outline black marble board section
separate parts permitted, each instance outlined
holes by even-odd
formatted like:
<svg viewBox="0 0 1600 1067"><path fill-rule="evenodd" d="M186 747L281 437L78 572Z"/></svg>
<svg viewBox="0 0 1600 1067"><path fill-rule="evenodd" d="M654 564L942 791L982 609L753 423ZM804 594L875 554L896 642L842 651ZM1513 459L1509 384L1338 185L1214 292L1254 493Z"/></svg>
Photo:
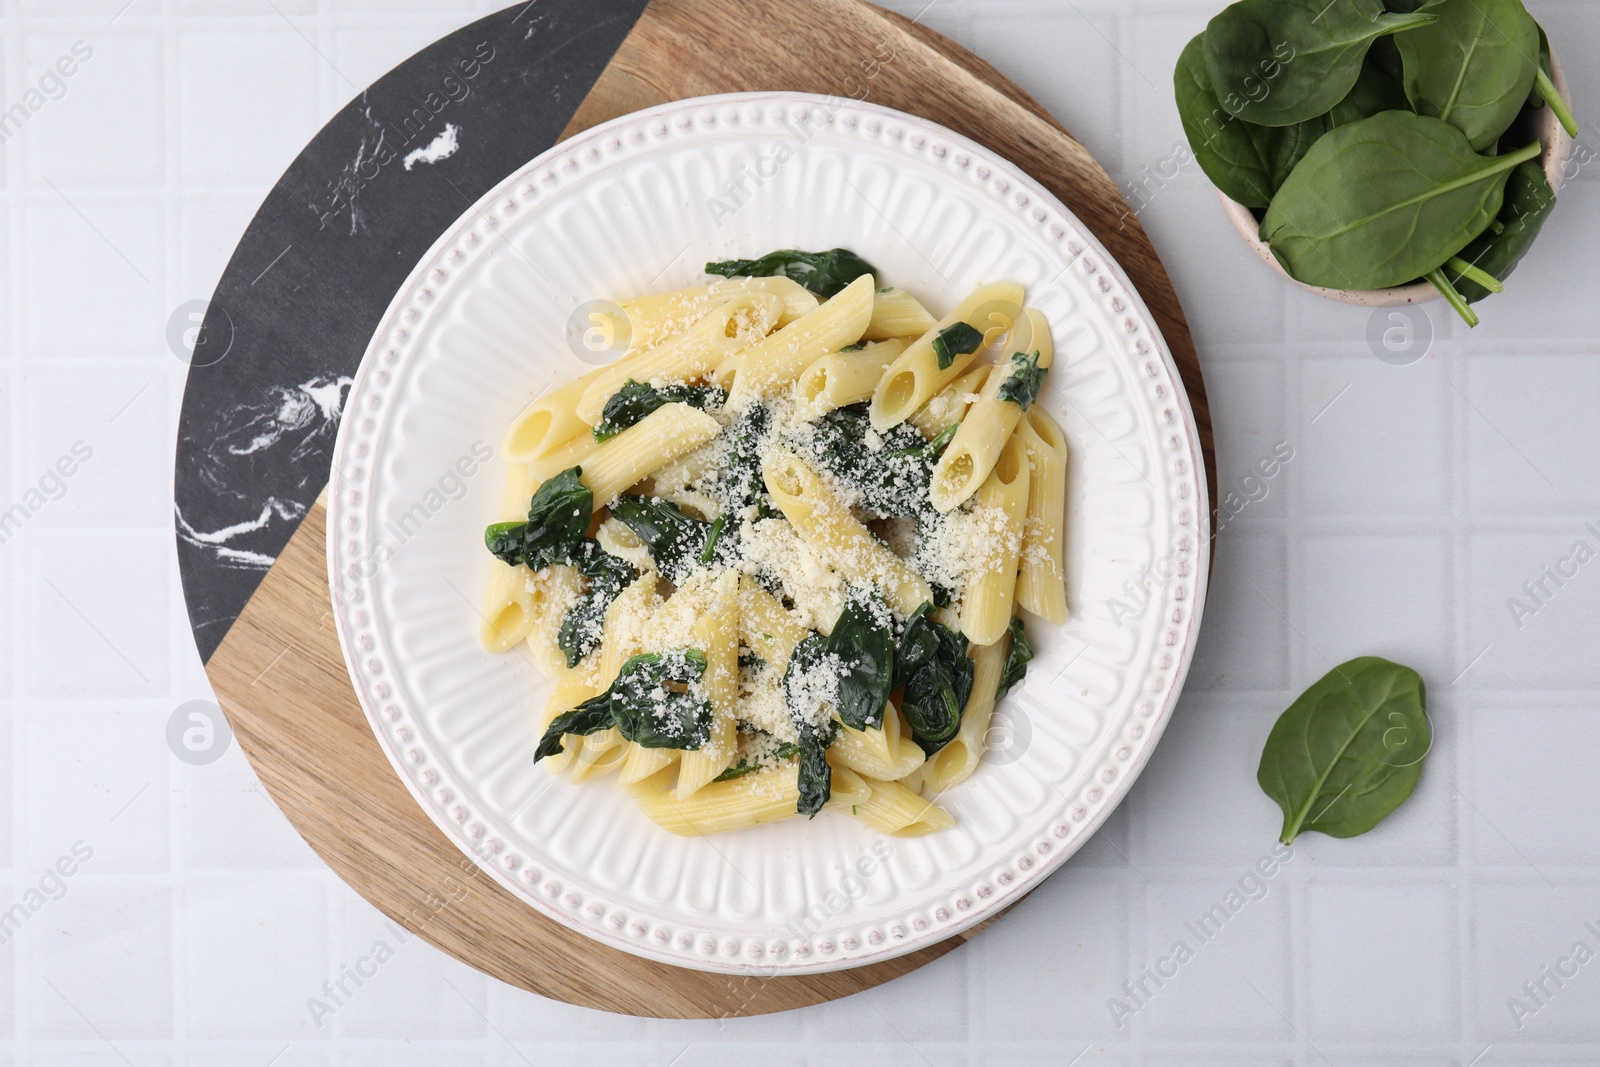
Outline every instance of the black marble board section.
<svg viewBox="0 0 1600 1067"><path fill-rule="evenodd" d="M349 385L378 321L414 265L447 227L508 174L553 145L644 9L649 0L533 0L494 13L428 46L358 95L323 128L278 181L243 235L206 310L188 372L177 440L175 514L180 569L193 635L203 661L211 656L329 479L334 439Z"/></svg>

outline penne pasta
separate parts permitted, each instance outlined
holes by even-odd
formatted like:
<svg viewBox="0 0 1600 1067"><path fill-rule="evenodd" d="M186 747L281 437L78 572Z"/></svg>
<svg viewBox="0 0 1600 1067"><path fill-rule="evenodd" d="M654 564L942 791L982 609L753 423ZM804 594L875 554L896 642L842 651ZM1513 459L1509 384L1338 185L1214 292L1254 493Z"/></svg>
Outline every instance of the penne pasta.
<svg viewBox="0 0 1600 1067"><path fill-rule="evenodd" d="M938 437L949 428L961 422L971 403L976 400L977 394L982 388L990 369L986 363L972 367L924 404L909 421L930 440Z"/></svg>
<svg viewBox="0 0 1600 1067"><path fill-rule="evenodd" d="M879 288L874 295L871 317L862 337L867 340L882 340L891 338L918 337L934 327L936 319L911 294L894 287Z"/></svg>
<svg viewBox="0 0 1600 1067"><path fill-rule="evenodd" d="M674 796L669 771L626 787L646 816L668 831L681 836L698 836L720 833L793 817L799 796L797 763L791 762L727 781L711 783L682 800ZM869 801L871 790L856 772L834 764L832 770L832 794L825 807L848 810Z"/></svg>
<svg viewBox="0 0 1600 1067"><path fill-rule="evenodd" d="M946 811L897 782L862 778L869 794L866 800L851 805L851 815L884 833L894 836L918 836L950 828L955 821Z"/></svg>
<svg viewBox="0 0 1600 1067"><path fill-rule="evenodd" d="M755 400L793 382L809 364L824 354L836 351L859 340L871 317L874 281L871 275L863 275L809 313L744 351L726 359L715 369L714 380L728 391L728 407L737 411Z"/></svg>
<svg viewBox="0 0 1600 1067"><path fill-rule="evenodd" d="M526 567L509 565L491 556L489 581L485 592L479 632L480 645L487 651L498 654L506 652L527 638L535 623L534 591L529 582L531 576ZM509 468L500 508L497 514L498 521L519 521L526 517L530 500L536 487L536 482L526 463L512 463Z"/></svg>
<svg viewBox="0 0 1600 1067"><path fill-rule="evenodd" d="M964 708L957 735L925 762L920 779L936 794L964 780L974 772L984 754L985 740L996 702L997 690L1009 650L1009 637L989 645L978 646L973 650L974 674L972 691Z"/></svg>
<svg viewBox="0 0 1600 1067"><path fill-rule="evenodd" d="M865 344L854 350L846 350L825 355L811 363L796 380L795 395L805 418L813 419L825 413L870 399L877 382L888 365L904 351L905 342L897 338Z"/></svg>
<svg viewBox="0 0 1600 1067"><path fill-rule="evenodd" d="M872 582L881 588L894 610L905 617L933 596L928 582L906 561L897 556L852 515L850 509L802 459L790 452L777 452L763 464L762 473L770 496L803 539L829 567L844 575L848 582Z"/></svg>
<svg viewBox="0 0 1600 1067"><path fill-rule="evenodd" d="M615 772L646 818L675 835L699 836L834 810L893 836L938 832L956 820L932 800L976 771L1011 648L1010 626L1020 608L1057 623L1067 617L1062 571L1067 453L1062 431L1036 401L1054 351L1048 322L1011 282L981 285L938 320L912 294L878 283L861 256L841 248L822 252L779 250L741 267L791 276L726 279L625 302L628 324L607 320L630 345L623 358L531 401L508 429L502 453L512 461L497 524L484 535L493 559L479 635L484 648L500 653L520 644L550 681L534 760L579 782ZM956 724L932 703L965 649L974 685ZM857 731L839 720L884 701L881 725ZM792 277L835 294L823 301ZM557 476L573 470L587 493ZM802 646L806 669L790 671ZM1001 344L999 365L984 361Z"/></svg>
<svg viewBox="0 0 1600 1067"><path fill-rule="evenodd" d="M1028 308L1018 320L1005 346L1018 354L990 368L981 394L966 412L954 436L934 467L929 499L937 511L945 514L967 500L988 476L1025 410L1032 404L1032 395L1024 395L1025 404L1006 398L1006 387L1023 379L1031 366L1047 370L1053 361L1053 346L1046 320L1037 309ZM1017 356L1036 357L1036 364L1018 361Z"/></svg>
<svg viewBox="0 0 1600 1067"><path fill-rule="evenodd" d="M787 277L736 277L702 285L691 286L671 292L638 297L622 302L621 308L626 316L630 334L630 351L651 348L688 329L703 316L729 300L754 293L769 294L778 298L784 305L776 323L780 327L792 322L818 306L817 296Z"/></svg>
<svg viewBox="0 0 1600 1067"><path fill-rule="evenodd" d="M581 481L593 492L595 507L608 506L620 495L668 462L702 445L717 435L722 428L715 418L686 404L674 403L665 405L597 447L582 465Z"/></svg>
<svg viewBox="0 0 1600 1067"><path fill-rule="evenodd" d="M1027 515L1023 532L1016 597L1021 607L1058 626L1066 621L1068 616L1063 565L1065 485L1068 459L1066 441L1057 423L1042 406L1036 405L1027 412L1016 432L1026 447L1031 470Z"/></svg>
<svg viewBox="0 0 1600 1067"><path fill-rule="evenodd" d="M784 305L778 297L766 293L752 292L735 296L712 308L684 332L666 339L654 347L633 353L625 359L588 376L589 383L576 401L576 417L590 427L600 424L606 403L629 379L649 384L686 383L704 378L727 359L764 339L778 321Z"/></svg>
<svg viewBox="0 0 1600 1067"><path fill-rule="evenodd" d="M674 795L680 801L706 786L733 763L737 753L737 703L739 692L740 578L734 571L727 571L718 579L711 608L697 619L691 644L706 651L707 664L703 685L714 712L709 738L701 749L683 751Z"/></svg>
<svg viewBox="0 0 1600 1067"><path fill-rule="evenodd" d="M891 704L886 709L882 728L857 731L842 724L830 750L840 762L866 777L887 780L901 779L921 766L925 759L924 751L912 738L900 712Z"/></svg>
<svg viewBox="0 0 1600 1067"><path fill-rule="evenodd" d="M952 311L910 345L885 372L874 392L870 412L873 427L881 431L908 419L926 402L963 373L976 357L976 353L954 354L947 366L941 368L934 344L942 331L959 323L966 323L982 333L984 340L978 351L1011 330L1016 319L1022 313L1023 289L1014 283L995 283L979 287Z"/></svg>
<svg viewBox="0 0 1600 1067"><path fill-rule="evenodd" d="M993 510L991 537L985 553L973 563L960 606L960 630L972 642L979 645L992 645L1005 634L1012 617L1022 533L1027 509L1030 475L1025 446L1014 434L1007 442L993 470L977 493L977 508Z"/></svg>

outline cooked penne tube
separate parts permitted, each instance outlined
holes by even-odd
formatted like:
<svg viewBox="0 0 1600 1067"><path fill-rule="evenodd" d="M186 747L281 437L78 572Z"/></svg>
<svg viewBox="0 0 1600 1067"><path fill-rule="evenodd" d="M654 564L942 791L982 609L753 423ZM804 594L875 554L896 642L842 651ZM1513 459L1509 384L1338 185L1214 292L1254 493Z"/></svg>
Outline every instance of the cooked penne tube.
<svg viewBox="0 0 1600 1067"><path fill-rule="evenodd" d="M736 411L757 399L791 383L813 360L858 341L870 320L874 280L869 273L860 277L812 311L747 349L724 360L716 369L714 379L729 393L728 407Z"/></svg>
<svg viewBox="0 0 1600 1067"><path fill-rule="evenodd" d="M887 834L904 837L917 836L949 828L956 823L946 811L897 782L871 779L863 776L863 783L870 793L866 800L852 804L850 810L852 816Z"/></svg>
<svg viewBox="0 0 1600 1067"><path fill-rule="evenodd" d="M674 403L665 405L597 447L582 465L581 481L592 491L596 508L610 505L620 495L668 462L709 441L720 432L721 427L715 418L686 404Z"/></svg>
<svg viewBox="0 0 1600 1067"><path fill-rule="evenodd" d="M890 338L919 337L935 325L935 319L918 300L903 290L893 287L879 288L874 294L871 318L863 334L865 340L882 340Z"/></svg>
<svg viewBox="0 0 1600 1067"><path fill-rule="evenodd" d="M536 481L541 483L574 466L581 465L598 445L592 434L586 430L569 441L530 461L528 465Z"/></svg>
<svg viewBox="0 0 1600 1067"><path fill-rule="evenodd" d="M566 613L583 592L583 578L576 568L568 565L555 565L528 578L527 583L534 600L533 611L534 623L526 637L526 643L537 666L546 676L555 676L557 671L566 667L566 656L559 647L557 638Z"/></svg>
<svg viewBox="0 0 1600 1067"><path fill-rule="evenodd" d="M1065 486L1068 458L1066 440L1055 420L1039 405L1034 405L1025 415L1017 431L1026 448L1031 468L1027 517L1024 525L1016 597L1021 607L1054 624L1063 624L1068 616L1063 567Z"/></svg>
<svg viewBox="0 0 1600 1067"><path fill-rule="evenodd" d="M564 746L574 746L573 754L567 769L576 783L603 776L620 767L624 762L629 749L629 744L614 726L583 737L567 736Z"/></svg>
<svg viewBox="0 0 1600 1067"><path fill-rule="evenodd" d="M828 566L846 577L849 582L873 582L881 588L895 611L906 617L933 596L928 582L906 561L897 556L852 515L850 509L804 461L790 451L774 450L763 464L762 472L769 494L800 536Z"/></svg>
<svg viewBox="0 0 1600 1067"><path fill-rule="evenodd" d="M546 704L539 718L536 738L541 735L557 715L571 710L584 701L598 694L599 690L593 684L592 672L581 669L568 669L563 664L553 677L552 685L546 699ZM563 739L563 751L547 758L551 770L560 771L567 769L576 751L576 738L568 736Z"/></svg>
<svg viewBox="0 0 1600 1067"><path fill-rule="evenodd" d="M710 608L696 621L691 643L706 652L707 664L702 684L714 710L709 739L701 749L683 751L674 795L680 801L704 787L733 763L737 753L737 703L739 692L740 581L737 573L730 570L719 576Z"/></svg>
<svg viewBox="0 0 1600 1067"><path fill-rule="evenodd" d="M624 785L640 781L679 762L681 756L690 754L681 750L662 748L647 748L630 741L623 741L624 753L619 780Z"/></svg>
<svg viewBox="0 0 1600 1067"><path fill-rule="evenodd" d="M752 292L734 296L706 313L686 331L668 338L654 347L633 353L618 363L595 372L575 405L577 418L590 426L599 425L607 402L629 379L645 383L688 383L705 377L725 360L764 339L777 322L784 307L781 299L768 293Z"/></svg>
<svg viewBox="0 0 1600 1067"><path fill-rule="evenodd" d="M960 608L961 632L977 645L992 645L1004 635L1011 621L1023 527L1026 518L1030 477L1025 445L1014 435L1008 440L995 467L978 492L976 512L986 524L985 552L972 564Z"/></svg>
<svg viewBox="0 0 1600 1067"><path fill-rule="evenodd" d="M931 398L963 373L976 357L976 353L953 353L948 366L940 367L934 344L942 331L959 323L966 323L984 335L977 352L1011 329L1021 312L1024 296L1022 287L1013 283L994 283L979 287L946 316L909 346L886 371L875 390L871 406L871 421L874 428L881 431L906 420Z"/></svg>
<svg viewBox="0 0 1600 1067"><path fill-rule="evenodd" d="M829 751L842 763L866 777L887 780L901 779L921 766L925 758L922 748L913 740L900 712L891 704L886 708L882 727L857 731L842 724Z"/></svg>
<svg viewBox="0 0 1600 1067"><path fill-rule="evenodd" d="M827 412L869 399L885 368L904 351L905 342L898 338L868 343L854 350L846 350L822 356L807 367L796 381L795 392L803 417L813 419Z"/></svg>
<svg viewBox="0 0 1600 1067"><path fill-rule="evenodd" d="M528 582L531 576L525 566L511 566L491 556L489 581L485 593L479 632L480 645L487 651L499 654L508 651L527 637L535 623L534 591ZM537 484L526 463L512 463L509 467L497 521L520 521L526 519L531 498Z"/></svg>
<svg viewBox="0 0 1600 1067"><path fill-rule="evenodd" d="M976 646L973 651L974 675L972 690L964 709L957 734L952 740L927 760L923 768L922 781L937 793L963 781L973 773L983 756L986 736L996 702L996 693L1011 641L1007 638L988 645Z"/></svg>
<svg viewBox="0 0 1600 1067"><path fill-rule="evenodd" d="M702 317L726 301L753 293L769 294L780 299L784 304L776 325L786 325L818 306L817 296L787 277L736 277L702 285L695 285L671 292L638 297L622 302L621 308L626 316L630 335L630 351L650 348L688 329Z"/></svg>
<svg viewBox="0 0 1600 1067"><path fill-rule="evenodd" d="M501 457L509 462L525 462L548 454L589 431L589 426L575 414L575 405L599 374L616 369L616 365L591 372L567 384L536 397L514 418L502 443ZM625 356L621 362L625 365L628 361Z"/></svg>
<svg viewBox="0 0 1600 1067"><path fill-rule="evenodd" d="M724 782L712 782L681 801L672 792L670 770L626 787L646 816L668 831L681 836L703 836L794 817L799 796L797 763L790 762ZM832 791L826 807L847 810L868 800L872 792L857 773L830 760L832 771Z"/></svg>
<svg viewBox="0 0 1600 1067"><path fill-rule="evenodd" d="M740 640L781 676L795 647L809 635L809 631L793 619L779 601L750 576L741 576L740 581Z"/></svg>
<svg viewBox="0 0 1600 1067"><path fill-rule="evenodd" d="M980 364L971 368L919 408L909 421L930 440L936 438L950 427L959 423L983 386L990 369L988 364Z"/></svg>
<svg viewBox="0 0 1600 1067"><path fill-rule="evenodd" d="M1005 346L1016 354L991 368L980 396L967 410L952 440L934 467L929 499L938 512L947 513L970 497L986 479L1023 414L1031 406L1036 392L1027 392L1026 380L1031 367L1041 371L1049 368L1053 359L1053 347L1047 321L1039 310L1028 307L1019 318ZM1018 384L1024 384L1020 401L1006 397L1007 392L1016 393Z"/></svg>

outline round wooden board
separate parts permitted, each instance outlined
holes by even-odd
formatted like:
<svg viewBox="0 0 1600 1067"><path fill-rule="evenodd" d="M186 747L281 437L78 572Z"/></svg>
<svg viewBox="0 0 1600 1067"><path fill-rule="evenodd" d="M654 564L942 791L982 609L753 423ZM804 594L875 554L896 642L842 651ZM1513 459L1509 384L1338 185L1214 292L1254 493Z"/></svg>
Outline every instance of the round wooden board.
<svg viewBox="0 0 1600 1067"><path fill-rule="evenodd" d="M817 976L716 975L658 964L593 942L517 901L447 841L407 792L376 743L350 686L332 622L325 564L325 513L317 500L207 662L207 671L242 748L280 809L331 868L390 918L467 964L540 995L606 1011L666 1018L719 1018L793 1009L866 990L934 960L980 932L982 925L936 946L885 963ZM1198 360L1180 307L1159 259L1110 178L1083 147L1029 97L976 57L922 26L855 0L651 0L567 125L562 137L643 107L702 94L783 89L861 98L927 117L990 147L1026 170L1064 200L1115 256L1151 309L1185 380L1205 454L1214 515L1215 484L1210 421ZM188 590L198 633L202 622L194 590Z"/></svg>

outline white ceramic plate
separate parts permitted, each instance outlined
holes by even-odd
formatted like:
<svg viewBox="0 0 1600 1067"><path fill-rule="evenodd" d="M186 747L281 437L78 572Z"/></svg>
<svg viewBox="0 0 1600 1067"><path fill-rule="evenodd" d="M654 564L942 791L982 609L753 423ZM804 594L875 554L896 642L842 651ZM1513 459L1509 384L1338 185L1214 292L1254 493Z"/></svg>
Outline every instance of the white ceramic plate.
<svg viewBox="0 0 1600 1067"><path fill-rule="evenodd" d="M828 971L885 959L945 939L1022 897L1086 841L1127 791L1162 732L1191 658L1207 579L1204 466L1187 398L1160 333L1122 272L1065 206L1012 164L938 125L880 107L801 94L764 92L686 100L623 117L566 141L510 176L453 225L410 274L373 337L348 399L335 453L328 546L338 630L357 695L400 777L447 836L527 904L610 946L688 968L773 974ZM652 825L611 779L575 784L531 763L546 685L524 656L484 654L475 639L488 560L480 535L498 507L503 469L477 462L532 394L590 369L568 342L568 320L583 304L696 283L706 260L841 245L853 248L940 315L983 280L1017 280L1052 323L1057 355L1042 401L1063 426L1071 448L1067 548L1071 621L1062 629L1029 622L1040 656L997 714L991 752L974 776L940 798L959 826L928 837L894 840L834 812L704 839L680 839ZM1124 583L1171 571L1141 612Z"/></svg>

